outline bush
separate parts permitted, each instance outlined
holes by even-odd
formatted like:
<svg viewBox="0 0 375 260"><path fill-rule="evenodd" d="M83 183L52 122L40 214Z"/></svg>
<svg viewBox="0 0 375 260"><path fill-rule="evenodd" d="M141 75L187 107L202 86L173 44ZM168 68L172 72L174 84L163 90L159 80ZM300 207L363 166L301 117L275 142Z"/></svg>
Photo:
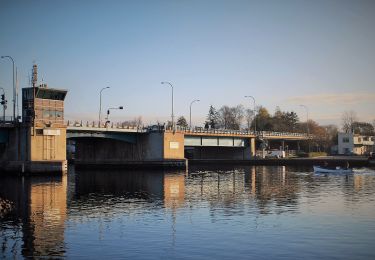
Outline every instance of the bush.
<svg viewBox="0 0 375 260"><path fill-rule="evenodd" d="M297 155L299 157L308 157L308 153L302 152L298 152Z"/></svg>
<svg viewBox="0 0 375 260"><path fill-rule="evenodd" d="M308 157L316 157L323 156L327 156L327 153L325 152L310 152L309 154L308 152Z"/></svg>

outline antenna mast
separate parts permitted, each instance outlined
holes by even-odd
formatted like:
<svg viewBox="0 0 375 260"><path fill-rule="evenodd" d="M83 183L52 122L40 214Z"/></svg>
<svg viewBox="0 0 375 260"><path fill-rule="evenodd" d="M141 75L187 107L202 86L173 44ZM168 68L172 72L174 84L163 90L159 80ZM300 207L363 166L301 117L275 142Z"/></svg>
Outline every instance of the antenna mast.
<svg viewBox="0 0 375 260"><path fill-rule="evenodd" d="M37 82L37 65L35 64L33 65L32 74L32 87L34 87L35 89Z"/></svg>

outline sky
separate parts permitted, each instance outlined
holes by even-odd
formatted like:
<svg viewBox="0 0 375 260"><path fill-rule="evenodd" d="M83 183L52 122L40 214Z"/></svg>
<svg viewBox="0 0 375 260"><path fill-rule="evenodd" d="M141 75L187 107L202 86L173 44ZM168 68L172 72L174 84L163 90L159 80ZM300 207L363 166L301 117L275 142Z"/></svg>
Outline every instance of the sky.
<svg viewBox="0 0 375 260"><path fill-rule="evenodd" d="M0 0L0 55L11 55L16 62L20 88L29 87L32 64L37 63L39 72L39 82L47 83L49 87L67 89L68 93L65 104L65 118L72 120L98 120L100 88L110 86L103 93L103 111L110 107L124 106L124 110L113 110L111 116L112 120L129 120L141 115L145 124L164 122L171 117L171 87L159 83L166 80L174 85L174 109L176 117L183 115L188 119L190 101L200 99L192 106L192 120L195 125L202 125L206 117L210 104L219 109L222 105L235 106L241 104L248 108L253 108L252 100L244 98L245 94L253 96L257 104L266 107L272 114L278 105L282 111L296 111L302 121L306 120L307 114L301 103L308 108L309 118L323 124L341 124L341 116L344 111L354 110L360 120L372 122L375 118L375 1L354 0L274 1L209 0L133 1L68 1L34 1ZM0 58L0 86L5 89L8 101L12 99L12 67L9 60ZM12 115L11 103L6 113Z"/></svg>

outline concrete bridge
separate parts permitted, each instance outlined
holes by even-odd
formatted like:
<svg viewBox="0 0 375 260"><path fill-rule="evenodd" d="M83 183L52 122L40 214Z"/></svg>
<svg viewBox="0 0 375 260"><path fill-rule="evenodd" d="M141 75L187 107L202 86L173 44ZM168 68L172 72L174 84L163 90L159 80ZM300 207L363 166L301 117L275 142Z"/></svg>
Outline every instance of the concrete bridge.
<svg viewBox="0 0 375 260"><path fill-rule="evenodd" d="M117 164L142 162L150 164L154 163L183 160L186 158L191 159L252 159L256 154L256 149L261 140L266 140L270 143L274 143L275 148L283 148L299 141L308 140L309 138L306 134L273 132L259 131L260 132L213 129L191 129L187 128L165 129L161 126L155 126L146 128L125 126L120 124L102 125L75 123L74 124L67 122L67 135L68 143L74 143L75 147L75 160L77 164Z"/></svg>

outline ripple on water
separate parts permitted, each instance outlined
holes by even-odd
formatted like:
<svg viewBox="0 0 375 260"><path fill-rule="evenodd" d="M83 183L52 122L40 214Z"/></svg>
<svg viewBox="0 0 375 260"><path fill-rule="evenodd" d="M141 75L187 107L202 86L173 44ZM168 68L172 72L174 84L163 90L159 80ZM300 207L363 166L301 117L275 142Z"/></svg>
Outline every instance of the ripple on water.
<svg viewBox="0 0 375 260"><path fill-rule="evenodd" d="M375 171L362 168L349 175L315 175L310 168L276 167L259 166L217 170L195 169L192 173L140 171L142 172L115 171L71 172L61 179L29 179L22 181L7 179L0 183L0 197L13 203L12 209L0 218L0 243L2 247L0 258L42 257L95 259L110 258L153 259L157 258L180 259L246 259L250 258L265 259L294 259L298 258L313 259L375 259L372 240L375 235ZM22 190L28 191L24 197L20 196Z"/></svg>

